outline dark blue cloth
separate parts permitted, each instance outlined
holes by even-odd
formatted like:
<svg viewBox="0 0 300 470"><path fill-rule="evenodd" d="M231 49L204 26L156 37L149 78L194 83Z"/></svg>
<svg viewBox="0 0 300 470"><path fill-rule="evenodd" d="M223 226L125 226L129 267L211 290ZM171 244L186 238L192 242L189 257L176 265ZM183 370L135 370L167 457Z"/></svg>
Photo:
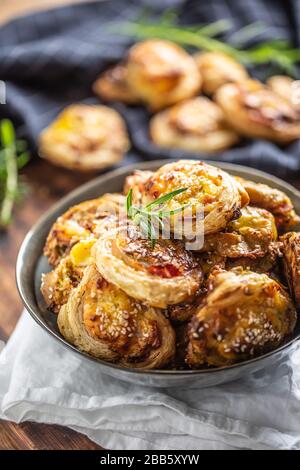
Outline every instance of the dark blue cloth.
<svg viewBox="0 0 300 470"><path fill-rule="evenodd" d="M208 1L190 0L182 1L168 0L103 0L105 1L87 3L60 8L19 18L3 26L0 30L0 79L5 81L7 89L7 105L0 105L0 117L11 117L17 126L20 134L28 138L34 147L39 133L55 116L65 106L75 101L98 102L91 92L91 84L102 70L122 57L133 40L117 35L112 26L123 19L135 19L140 13L145 4L158 13L163 9L175 5L179 7L180 21L185 24L210 22L223 18L231 19L235 30L255 21L262 21L268 26L256 40L263 40L281 37L290 40L296 46L300 47L300 0L212 0ZM244 140L239 146L210 158L249 165L283 176L300 171L300 140L284 147L262 140ZM183 158L189 157L206 158L205 154L192 155L181 151L171 151L158 149L148 139L148 114L144 109L115 104L126 119L131 136L134 152L129 155L127 161L168 157ZM252 71L253 75L259 78L270 72L270 66Z"/></svg>

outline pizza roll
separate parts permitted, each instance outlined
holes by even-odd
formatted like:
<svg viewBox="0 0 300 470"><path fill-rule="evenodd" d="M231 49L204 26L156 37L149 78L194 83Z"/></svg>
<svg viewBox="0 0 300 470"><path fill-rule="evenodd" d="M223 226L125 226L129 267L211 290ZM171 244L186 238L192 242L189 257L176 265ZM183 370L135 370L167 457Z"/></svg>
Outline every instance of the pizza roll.
<svg viewBox="0 0 300 470"><path fill-rule="evenodd" d="M48 309L58 314L62 306L67 302L71 292L78 285L82 278L85 268L93 262L93 258L91 254L91 250L95 242L94 237L89 239L85 239L75 244L71 249L70 254L61 259L57 266L50 272L42 275L41 291Z"/></svg>
<svg viewBox="0 0 300 470"><path fill-rule="evenodd" d="M282 98L288 101L295 107L300 110L300 89L298 80L294 80L288 76L279 75L271 77L267 80L267 85L277 94Z"/></svg>
<svg viewBox="0 0 300 470"><path fill-rule="evenodd" d="M190 97L194 96L199 92L201 85L201 78L197 66L193 57L191 56L179 46L171 42L158 39L150 39L135 44L129 51L127 61L127 81L130 88L135 95L149 107L152 111L161 109Z"/></svg>
<svg viewBox="0 0 300 470"><path fill-rule="evenodd" d="M239 139L235 131L231 130L226 123L224 117L222 110L214 103L207 98L203 97L198 97L182 102L166 110L161 111L153 117L150 122L150 135L153 142L162 147L182 149L193 152L214 152L223 150L228 148L235 144Z"/></svg>
<svg viewBox="0 0 300 470"><path fill-rule="evenodd" d="M225 228L230 221L240 215L240 209L249 202L247 193L237 181L227 173L216 167L197 160L181 160L176 162L164 165L159 169L146 181L141 189L143 206L154 201L154 200L175 190L186 188L186 190L174 197L165 204L166 210L176 210L184 206L188 206L186 210L173 215L170 220L172 230L176 236L190 238L204 234L215 233Z"/></svg>
<svg viewBox="0 0 300 470"><path fill-rule="evenodd" d="M290 292L294 299L297 308L300 308L300 232L289 232L282 236L279 240L282 242L283 264L285 276L287 280Z"/></svg>
<svg viewBox="0 0 300 470"><path fill-rule="evenodd" d="M136 204L140 205L142 201L142 197L143 187L147 180L153 175L153 171L147 171L135 170L133 174L126 177L123 190L123 191L126 196L131 188L133 192L133 200L134 200Z"/></svg>
<svg viewBox="0 0 300 470"><path fill-rule="evenodd" d="M219 52L208 52L202 53L202 52L195 55L195 59L197 64L203 81L202 86L203 92L208 95L214 94L218 88L227 83L238 83L245 80L249 77L245 68L233 58L226 54Z"/></svg>
<svg viewBox="0 0 300 470"><path fill-rule="evenodd" d="M102 105L73 104L64 109L52 123L45 129L41 133L39 139L39 152L41 156L55 164L67 168L85 171L102 169L119 162L123 157L129 148L129 141L124 121L117 111Z"/></svg>
<svg viewBox="0 0 300 470"><path fill-rule="evenodd" d="M186 361L192 367L200 367L204 365L215 366L226 366L242 360L246 360L267 352L277 347L294 329L296 322L296 313L294 305L283 287L276 281L266 275L237 269L232 271L219 273L212 277L210 289L205 302L199 309L192 319L189 329L189 343Z"/></svg>
<svg viewBox="0 0 300 470"><path fill-rule="evenodd" d="M217 90L215 97L217 103L222 109L226 119L230 126L239 133L247 137L267 139L278 143L285 144L300 138L300 114L291 104L269 88L258 81L254 80L249 80L236 84L230 84L224 85Z"/></svg>
<svg viewBox="0 0 300 470"><path fill-rule="evenodd" d="M67 255L74 244L81 240L88 239L92 237L98 237L100 229L104 220L113 217L121 217L125 207L125 199L122 195L116 194L107 194L99 198L82 202L70 208L56 220L49 232L44 249L44 254L48 259L50 266L56 266L62 258Z"/></svg>
<svg viewBox="0 0 300 470"><path fill-rule="evenodd" d="M292 202L288 196L282 191L264 184L255 182L238 177L236 177L246 191L250 199L250 204L267 210L273 214L278 230L285 231L300 223L300 218L296 213Z"/></svg>
<svg viewBox="0 0 300 470"><path fill-rule="evenodd" d="M114 285L105 281L93 264L86 268L82 280L76 289L72 291L68 301L61 309L58 316L58 324L61 334L71 343L83 351L95 357L111 362L117 363L125 367L149 369L161 368L168 364L173 358L175 353L175 333L169 322L159 310L141 303L131 298L124 292Z"/></svg>
<svg viewBox="0 0 300 470"><path fill-rule="evenodd" d="M154 247L136 226L131 225L108 231L101 236L94 247L94 254L98 270L107 281L113 283L129 295L154 307L165 308L169 305L180 303L192 297L198 290L202 277L202 273L192 253L185 250L183 243L166 239L159 239Z"/></svg>
<svg viewBox="0 0 300 470"><path fill-rule="evenodd" d="M102 100L109 101L118 101L123 102L129 104L134 104L138 103L138 98L134 95L133 91L129 87L127 81L127 68L125 63L121 63L114 66L103 72L93 84L93 90Z"/></svg>
<svg viewBox="0 0 300 470"><path fill-rule="evenodd" d="M271 242L266 253L260 257L248 257L226 258L226 261L224 267L227 271L237 267L243 268L245 270L268 274L269 273L273 275L277 267L277 263L282 256L281 247L281 242Z"/></svg>
<svg viewBox="0 0 300 470"><path fill-rule="evenodd" d="M268 210L248 206L241 209L241 216L237 219L230 222L227 226L225 231L214 234L208 235L205 239L203 247L201 251L216 253L223 257L236 258L242 257L255 258L264 256L267 252L271 243L277 239L277 231L273 215Z"/></svg>

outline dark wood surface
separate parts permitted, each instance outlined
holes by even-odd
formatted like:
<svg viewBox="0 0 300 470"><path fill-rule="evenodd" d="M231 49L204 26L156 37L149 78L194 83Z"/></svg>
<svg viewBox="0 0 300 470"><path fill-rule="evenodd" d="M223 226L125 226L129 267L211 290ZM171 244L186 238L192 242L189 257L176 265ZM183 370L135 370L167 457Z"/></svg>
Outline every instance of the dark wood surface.
<svg viewBox="0 0 300 470"><path fill-rule="evenodd" d="M27 181L29 193L16 210L13 223L6 233L0 233L0 273L1 277L0 288L0 340L6 341L12 332L22 311L22 303L19 297L15 283L15 263L19 248L26 233L42 214L56 201L76 187L94 177L96 175L74 173L57 168L40 159L31 162L24 171L24 175ZM18 425L0 420L0 449L99 449L101 448L84 436L66 428L59 426L31 423L25 423Z"/></svg>

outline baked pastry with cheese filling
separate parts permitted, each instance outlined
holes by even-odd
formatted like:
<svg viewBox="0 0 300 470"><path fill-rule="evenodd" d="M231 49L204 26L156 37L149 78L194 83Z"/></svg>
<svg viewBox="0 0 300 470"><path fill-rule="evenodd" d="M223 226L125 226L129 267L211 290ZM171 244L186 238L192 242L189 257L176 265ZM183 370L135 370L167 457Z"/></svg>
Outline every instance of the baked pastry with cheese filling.
<svg viewBox="0 0 300 470"><path fill-rule="evenodd" d="M264 256L267 252L271 243L277 239L277 231L273 215L268 210L248 206L241 209L241 216L237 219L230 222L227 226L225 231L206 236L203 244L202 252L211 252L216 253L223 257L236 258L242 257L255 258Z"/></svg>
<svg viewBox="0 0 300 470"><path fill-rule="evenodd" d="M165 308L169 305L180 303L194 296L199 288L202 278L202 273L192 253L185 250L183 242L166 239L159 239L153 248L151 243L136 226L130 225L119 229L108 231L101 236L94 247L94 254L98 270L107 281L113 283L129 295L154 307Z"/></svg>
<svg viewBox="0 0 300 470"><path fill-rule="evenodd" d="M276 281L272 279L267 275L237 269L232 271L222 272L212 276L210 290L204 303L199 309L191 321L189 329L189 342L186 360L189 365L196 368L207 364L211 366L226 366L242 360L249 359L276 348L294 329L296 322L296 310L289 296L283 287Z"/></svg>
<svg viewBox="0 0 300 470"><path fill-rule="evenodd" d="M277 242L271 242L266 252L263 256L259 257L248 257L226 258L226 261L224 267L226 270L230 270L233 268L240 267L245 270L249 270L260 273L272 274L273 275L278 266L277 264L280 259L282 255L281 250L282 246L281 242L275 241Z"/></svg>
<svg viewBox="0 0 300 470"><path fill-rule="evenodd" d="M93 84L93 90L102 100L109 101L118 101L123 102L127 104L134 104L138 103L138 99L133 92L129 87L127 81L127 70L126 63L121 63L114 66L103 72Z"/></svg>
<svg viewBox="0 0 300 470"><path fill-rule="evenodd" d="M41 156L55 164L66 168L87 171L105 168L121 161L124 155L129 150L129 141L125 124L118 112L104 105L73 104L64 109L52 123L41 132L39 139L39 152Z"/></svg>
<svg viewBox="0 0 300 470"><path fill-rule="evenodd" d="M89 239L85 239L75 244L71 249L70 254L61 259L58 265L50 272L42 275L41 291L48 309L57 314L59 313L60 309L67 301L72 290L78 285L82 278L85 268L93 262L91 250L95 242L94 237Z"/></svg>
<svg viewBox="0 0 300 470"><path fill-rule="evenodd" d="M292 105L298 109L300 109L300 93L298 84L298 80L293 80L290 76L278 75L270 77L267 81L267 84L273 91L284 99L288 100Z"/></svg>
<svg viewBox="0 0 300 470"><path fill-rule="evenodd" d="M300 112L289 102L260 82L255 80L249 80L235 84L227 84L218 89L215 96L216 102L223 110L226 120L235 131L247 137L267 139L282 144L286 144L300 138Z"/></svg>
<svg viewBox="0 0 300 470"><path fill-rule="evenodd" d="M187 189L174 197L165 204L166 210L176 210L183 206L189 206L182 212L172 215L170 219L171 229L177 237L183 236L190 239L196 235L215 233L225 228L232 219L239 217L241 208L248 203L249 198L245 190L232 176L218 168L201 161L193 160L182 160L164 165L160 168L144 183L140 189L143 205L150 203L161 196L181 188Z"/></svg>
<svg viewBox="0 0 300 470"><path fill-rule="evenodd" d="M272 213L275 219L276 224L279 231L286 231L300 222L300 218L296 213L292 202L288 196L282 191L264 184L246 180L240 177L236 177L236 180L240 182L250 198L250 203L251 205L265 209Z"/></svg>
<svg viewBox="0 0 300 470"><path fill-rule="evenodd" d="M201 52L194 56L203 80L202 89L205 94L210 95L214 94L218 88L227 83L238 83L244 81L249 77L247 72L243 65L236 61L235 59L228 55L220 52Z"/></svg>
<svg viewBox="0 0 300 470"><path fill-rule="evenodd" d="M186 101L181 102L166 110L161 111L153 117L150 122L150 135L153 142L162 147L182 149L193 152L214 152L224 150L235 144L239 139L238 135L226 124L222 110L217 105L207 98L203 97L197 97Z"/></svg>
<svg viewBox="0 0 300 470"><path fill-rule="evenodd" d="M153 171L147 171L135 170L134 173L126 177L125 180L123 191L126 196L131 188L133 192L133 200L136 202L134 203L140 205L142 201L142 197L143 187L147 180L153 175Z"/></svg>
<svg viewBox="0 0 300 470"><path fill-rule="evenodd" d="M282 243L283 262L284 272L288 283L289 289L294 300L297 308L300 309L300 232L290 232L283 235L280 239Z"/></svg>
<svg viewBox="0 0 300 470"><path fill-rule="evenodd" d="M50 266L56 266L62 258L68 254L72 246L79 241L93 237L97 237L101 231L102 223L105 219L112 217L121 217L125 207L125 197L119 194L107 194L99 198L82 202L70 208L55 221L48 235L44 249L44 254L48 259Z"/></svg>
<svg viewBox="0 0 300 470"><path fill-rule="evenodd" d="M149 107L152 111L161 109L188 98L194 96L200 91L201 85L201 77L194 58L178 45L168 41L157 39L150 39L135 44L129 51L127 61L127 81L130 88L135 95Z"/></svg>
<svg viewBox="0 0 300 470"><path fill-rule="evenodd" d="M150 307L131 298L124 292L114 285L106 281L97 270L95 266L91 265L86 268L83 278L77 288L72 291L68 301L61 309L58 316L58 324L61 334L71 343L83 351L95 357L111 362L118 363L124 367L150 369L158 369L164 367L173 359L175 352L175 333L169 322L160 310Z"/></svg>

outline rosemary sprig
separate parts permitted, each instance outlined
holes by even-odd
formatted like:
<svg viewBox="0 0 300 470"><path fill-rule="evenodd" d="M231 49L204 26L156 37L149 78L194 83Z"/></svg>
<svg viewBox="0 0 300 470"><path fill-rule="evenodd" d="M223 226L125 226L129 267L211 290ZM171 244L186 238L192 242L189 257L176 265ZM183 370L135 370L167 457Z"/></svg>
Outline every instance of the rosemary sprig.
<svg viewBox="0 0 300 470"><path fill-rule="evenodd" d="M11 121L7 119L3 119L0 123L0 137L1 141L0 160L0 229L4 229L10 224L12 217L12 213L14 205L20 198L22 190L22 187L19 181L18 170L22 168L29 161L29 153L27 150L27 145L25 141L16 139L14 127Z"/></svg>
<svg viewBox="0 0 300 470"><path fill-rule="evenodd" d="M188 205L181 206L178 208L171 210L165 210L164 208L165 204L178 195L187 190L187 188L180 188L164 195L156 199L144 207L140 207L133 205L132 194L132 189L129 190L126 199L126 210L127 216L135 225L139 226L142 232L151 242L152 249L155 245L159 234L159 228L164 229L164 220L162 219L168 218L175 214L183 211Z"/></svg>
<svg viewBox="0 0 300 470"><path fill-rule="evenodd" d="M300 60L300 49L294 48L287 42L282 40L278 40L263 42L249 49L244 49L236 45L238 39L240 43L253 38L256 38L258 33L262 28L261 24L252 24L235 33L232 37L232 43L226 43L214 37L228 30L230 23L226 20L205 25L180 26L176 22L176 15L173 15L167 22L164 17L151 20L145 17L134 21L121 23L118 27L119 33L140 39L153 38L158 38L172 41L184 47L191 47L202 50L223 52L233 57L240 62L247 66L271 63L275 64L291 75L296 76L295 66Z"/></svg>

